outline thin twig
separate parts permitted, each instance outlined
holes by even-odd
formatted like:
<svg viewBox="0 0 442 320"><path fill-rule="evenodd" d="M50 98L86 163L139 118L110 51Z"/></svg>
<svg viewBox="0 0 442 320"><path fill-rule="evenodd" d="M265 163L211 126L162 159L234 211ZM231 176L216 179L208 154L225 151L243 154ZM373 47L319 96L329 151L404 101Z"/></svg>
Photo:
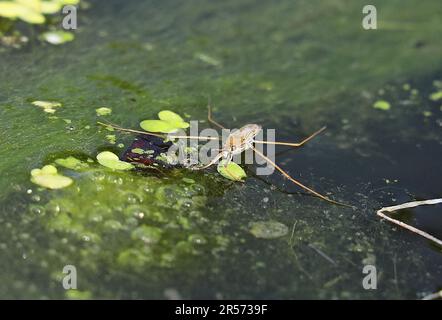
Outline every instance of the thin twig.
<svg viewBox="0 0 442 320"><path fill-rule="evenodd" d="M439 239L421 230L407 224L403 222L392 218L383 213L394 212L398 210L416 207L422 205L430 205L435 204L442 203L442 198L438 199L434 199L421 201L415 201L406 203L399 205L381 208L381 209L377 211L377 215L387 220L408 230L426 238L429 240L434 242L440 246L442 246L442 240Z"/></svg>
<svg viewBox="0 0 442 320"><path fill-rule="evenodd" d="M442 299L442 289L441 291L431 294L428 295L421 299L424 300L431 300Z"/></svg>

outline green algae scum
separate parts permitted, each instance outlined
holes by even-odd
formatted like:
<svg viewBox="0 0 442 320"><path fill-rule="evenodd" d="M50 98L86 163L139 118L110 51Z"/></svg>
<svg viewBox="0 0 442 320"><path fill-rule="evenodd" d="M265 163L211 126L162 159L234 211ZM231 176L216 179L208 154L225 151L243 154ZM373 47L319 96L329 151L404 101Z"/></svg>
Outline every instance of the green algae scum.
<svg viewBox="0 0 442 320"><path fill-rule="evenodd" d="M439 0L407 0L371 1L377 12L377 29L365 29L363 25L365 1L249 0L126 1L70 0L33 1L1 0L0 11L0 298L64 299L419 299L442 290L442 247L376 216L378 209L407 202L442 198L442 6ZM243 178L240 183L216 166L198 172L170 164L159 142L133 140L137 137L96 122L116 124L121 127L165 133L188 129L189 121L198 121L201 129L211 127L207 119L207 97L211 98L215 119L230 129L253 123L275 130L277 141L299 141L325 125L328 129L299 149L276 146L276 162L294 177L327 197L356 207L350 208L334 205L305 192L275 171L272 175L257 175L258 164L230 168ZM394 217L442 239L441 204L401 210ZM76 8L77 29L63 29L65 6ZM76 288L65 286L66 266L74 266L76 273ZM376 274L367 287L367 277L375 268ZM141 143L157 148L145 150Z"/></svg>

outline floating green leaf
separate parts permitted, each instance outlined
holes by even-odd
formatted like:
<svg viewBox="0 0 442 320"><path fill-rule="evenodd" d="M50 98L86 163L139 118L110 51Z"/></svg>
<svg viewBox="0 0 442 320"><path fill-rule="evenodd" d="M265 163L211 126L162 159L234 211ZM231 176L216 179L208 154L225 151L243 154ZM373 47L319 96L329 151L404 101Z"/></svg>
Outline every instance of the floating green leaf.
<svg viewBox="0 0 442 320"><path fill-rule="evenodd" d="M145 120L140 123L140 127L145 130L150 132L154 132L169 133L177 131L179 128L176 127L172 124L166 121L160 120Z"/></svg>
<svg viewBox="0 0 442 320"><path fill-rule="evenodd" d="M218 165L217 168L218 172L224 177L228 179L236 181L240 181L245 178L247 177L247 176L244 170L237 164L233 162L229 162L226 166L226 160L222 160Z"/></svg>
<svg viewBox="0 0 442 320"><path fill-rule="evenodd" d="M105 151L103 152L102 152L97 155L97 159L100 164L108 168L116 170L129 170L135 167L132 164L119 160L118 156L113 153L109 151Z"/></svg>
<svg viewBox="0 0 442 320"><path fill-rule="evenodd" d="M42 34L42 39L51 44L55 45L59 45L74 40L74 34L70 32L62 31L50 31Z"/></svg>
<svg viewBox="0 0 442 320"><path fill-rule="evenodd" d="M169 133L177 131L179 129L184 129L189 127L189 123L185 122L182 117L175 113L169 110L163 110L158 113L159 120L145 120L140 123L141 128L147 131L152 132Z"/></svg>
<svg viewBox="0 0 442 320"><path fill-rule="evenodd" d="M158 115L159 119L168 122L174 126L178 128L187 128L189 127L189 123L185 122L182 117L175 113L169 110L163 110L158 113Z"/></svg>
<svg viewBox="0 0 442 320"><path fill-rule="evenodd" d="M390 109L391 106L389 102L383 100L379 100L374 103L373 108L379 109L381 110L385 110L385 111Z"/></svg>
<svg viewBox="0 0 442 320"><path fill-rule="evenodd" d="M64 158L57 159L56 158L55 163L59 165L69 169L76 170L87 168L90 166L86 163L72 156L69 156L69 157L62 159Z"/></svg>
<svg viewBox="0 0 442 320"><path fill-rule="evenodd" d="M274 221L260 221L258 222L252 222L250 225L250 231L255 237L259 238L268 239L272 239L282 237L288 233L288 227L281 223Z"/></svg>
<svg viewBox="0 0 442 320"><path fill-rule="evenodd" d="M79 3L79 0L44 0L46 1L38 0L17 0L13 1L0 1L0 16L3 17L14 20L18 18L28 23L33 24L43 24L46 20L43 14L54 14L60 11L64 5L75 5Z"/></svg>
<svg viewBox="0 0 442 320"><path fill-rule="evenodd" d="M110 115L112 113L112 109L105 107L99 107L101 108L97 108L96 111L97 116L103 116Z"/></svg>
<svg viewBox="0 0 442 320"><path fill-rule="evenodd" d="M31 182L49 189L58 189L66 187L72 184L74 182L71 178L58 174L57 170L54 166L50 165L46 165L41 169L33 169L31 172Z"/></svg>
<svg viewBox="0 0 442 320"><path fill-rule="evenodd" d="M0 1L0 16L11 19L15 19L18 18L26 22L33 24L41 24L45 22L45 18L41 12L36 9L34 1L30 0L18 0L14 2L10 1Z"/></svg>
<svg viewBox="0 0 442 320"><path fill-rule="evenodd" d="M437 101L441 99L442 99L442 91L438 91L433 93L428 97L433 101Z"/></svg>
<svg viewBox="0 0 442 320"><path fill-rule="evenodd" d="M184 121L182 117L175 113L169 110L162 110L164 111L160 111L158 114L159 119L162 120L169 122L182 122Z"/></svg>

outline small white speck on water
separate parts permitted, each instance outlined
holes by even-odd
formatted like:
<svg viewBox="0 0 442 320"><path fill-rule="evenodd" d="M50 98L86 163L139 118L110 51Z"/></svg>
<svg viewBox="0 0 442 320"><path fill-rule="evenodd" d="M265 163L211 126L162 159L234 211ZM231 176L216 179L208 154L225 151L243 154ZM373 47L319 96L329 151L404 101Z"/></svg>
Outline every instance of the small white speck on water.
<svg viewBox="0 0 442 320"><path fill-rule="evenodd" d="M269 199L268 197L265 197L261 200L265 203L268 203Z"/></svg>

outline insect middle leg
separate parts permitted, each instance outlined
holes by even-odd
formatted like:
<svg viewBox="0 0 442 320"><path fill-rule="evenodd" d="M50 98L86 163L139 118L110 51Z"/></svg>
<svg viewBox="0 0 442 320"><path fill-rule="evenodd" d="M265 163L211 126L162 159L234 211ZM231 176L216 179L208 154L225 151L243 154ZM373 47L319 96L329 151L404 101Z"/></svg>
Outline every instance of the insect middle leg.
<svg viewBox="0 0 442 320"><path fill-rule="evenodd" d="M196 165L198 166L191 167L192 170L202 170L207 168L211 166L216 163L219 159L223 157L223 153L221 152L219 152L208 164L201 166Z"/></svg>
<svg viewBox="0 0 442 320"><path fill-rule="evenodd" d="M208 107L208 121L221 129L226 129L226 128L217 122L212 118L211 105L210 98L209 96Z"/></svg>

